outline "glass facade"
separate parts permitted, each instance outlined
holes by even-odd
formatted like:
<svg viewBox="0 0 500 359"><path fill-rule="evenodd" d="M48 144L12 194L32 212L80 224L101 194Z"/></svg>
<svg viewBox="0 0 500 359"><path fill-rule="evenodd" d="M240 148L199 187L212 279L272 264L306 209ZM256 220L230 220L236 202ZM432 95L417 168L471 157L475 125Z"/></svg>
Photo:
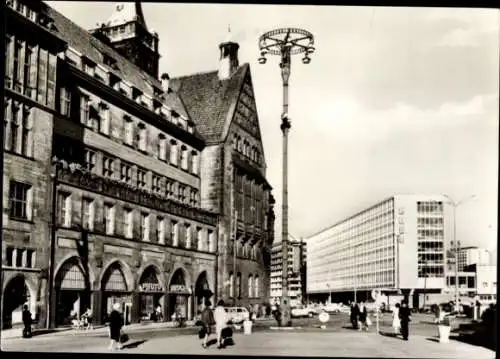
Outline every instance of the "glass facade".
<svg viewBox="0 0 500 359"><path fill-rule="evenodd" d="M307 279L307 291L312 293L330 291L350 291L355 289L365 289L395 287L395 257L394 232L394 204L391 198L339 223L332 227L318 234L311 237L307 240Z"/></svg>
<svg viewBox="0 0 500 359"><path fill-rule="evenodd" d="M444 233L444 217L443 202L439 201L419 201L417 204L417 228L418 250L418 278L431 277L444 277L445 273L445 256Z"/></svg>

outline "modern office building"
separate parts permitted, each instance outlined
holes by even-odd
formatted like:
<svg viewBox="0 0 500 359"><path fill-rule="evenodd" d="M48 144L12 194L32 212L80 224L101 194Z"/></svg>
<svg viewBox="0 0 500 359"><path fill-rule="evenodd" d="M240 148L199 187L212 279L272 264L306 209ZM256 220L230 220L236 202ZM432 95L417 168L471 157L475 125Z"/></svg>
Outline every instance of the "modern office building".
<svg viewBox="0 0 500 359"><path fill-rule="evenodd" d="M306 243L302 241L290 238L288 244L288 294L290 298L291 305L295 305L303 303L306 299L304 294L305 290L304 273L307 255L306 252ZM283 275L283 271L282 246L281 242L273 243L271 258L270 298L272 303L278 303L282 295Z"/></svg>
<svg viewBox="0 0 500 359"><path fill-rule="evenodd" d="M167 73L159 77L158 35L147 28L139 2L119 4L108 20L96 29L86 31L41 1L8 0L5 7L6 42L5 65L3 193L2 262L2 329L16 324L23 304L28 304L38 327L68 324L72 312L79 316L90 306L96 322L103 322L113 303L120 302L127 323L148 319L156 306L161 305L164 319L169 320L177 309L187 320L195 315L205 297L226 298L227 291L223 284L230 276L228 264L232 248L237 248L237 267L239 278L253 278L239 283L241 304L268 301L269 256L274 224L272 190L265 178L265 161L253 96L249 64L239 65L236 42L214 43L214 57L220 50L220 71L169 80ZM232 245L230 233L234 220L232 206L239 205L237 246Z"/></svg>
<svg viewBox="0 0 500 359"><path fill-rule="evenodd" d="M464 271L464 268L473 264L477 264L479 266L486 266L491 265L491 253L486 249L473 246L463 247L459 248L458 255L458 265L459 271Z"/></svg>
<svg viewBox="0 0 500 359"><path fill-rule="evenodd" d="M440 292L445 286L446 255L452 233L452 209L444 196L407 195L395 195L306 238L307 246L307 292L310 300L326 301L331 291L333 299L345 301L353 300L355 294L358 301L369 299L370 290L377 288L387 295L405 295L409 300L411 305L419 305L412 300L417 300L419 291Z"/></svg>

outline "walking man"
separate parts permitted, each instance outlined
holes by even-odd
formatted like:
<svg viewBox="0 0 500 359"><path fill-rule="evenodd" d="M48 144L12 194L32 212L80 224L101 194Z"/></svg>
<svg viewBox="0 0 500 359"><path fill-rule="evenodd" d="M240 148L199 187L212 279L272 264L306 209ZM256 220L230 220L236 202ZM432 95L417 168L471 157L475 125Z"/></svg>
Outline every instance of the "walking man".
<svg viewBox="0 0 500 359"><path fill-rule="evenodd" d="M113 309L109 316L109 328L110 342L109 349L112 350L116 349L121 349L121 345L120 341L121 331L123 324L123 319L121 314L119 311L121 307L120 303L113 303Z"/></svg>
<svg viewBox="0 0 500 359"><path fill-rule="evenodd" d="M223 347L222 334L222 330L226 327L228 319L224 308L224 304L223 300L219 300L216 307L214 311L214 316L216 329L217 341L217 348L220 349Z"/></svg>
<svg viewBox="0 0 500 359"><path fill-rule="evenodd" d="M357 304L358 303L352 302L351 305L350 320L353 327L353 329L358 329L358 324L359 308Z"/></svg>
<svg viewBox="0 0 500 359"><path fill-rule="evenodd" d="M401 333L403 337L404 340L408 340L409 334L409 323L411 319L411 313L406 301L403 301L399 310L399 315L401 327Z"/></svg>
<svg viewBox="0 0 500 359"><path fill-rule="evenodd" d="M25 305L23 307L22 318L24 326L23 333L23 337L26 338L32 337L31 336L32 327L31 329L32 322L32 315L30 311L29 312L28 307L29 306Z"/></svg>
<svg viewBox="0 0 500 359"><path fill-rule="evenodd" d="M201 315L201 322L202 322L205 335L203 338L202 345L203 348L207 348L208 340L210 334L212 333L213 329L212 329L215 324L216 326L216 322L214 317L214 313L212 312L211 305L210 301L207 299L205 299L205 307L202 312Z"/></svg>

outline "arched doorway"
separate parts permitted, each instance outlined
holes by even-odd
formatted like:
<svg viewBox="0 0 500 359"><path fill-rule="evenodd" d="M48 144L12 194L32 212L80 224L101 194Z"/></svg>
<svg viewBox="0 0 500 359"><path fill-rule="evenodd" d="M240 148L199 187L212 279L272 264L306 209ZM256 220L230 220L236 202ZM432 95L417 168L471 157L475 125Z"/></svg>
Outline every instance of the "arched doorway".
<svg viewBox="0 0 500 359"><path fill-rule="evenodd" d="M163 305L164 299L164 288L158 278L160 272L153 266L149 266L144 271L139 281L140 299L140 318L143 320L153 319L153 314L156 314L156 309L159 305Z"/></svg>
<svg viewBox="0 0 500 359"><path fill-rule="evenodd" d="M56 325L69 325L75 315L79 318L90 306L90 286L89 281L86 277L79 261L77 258L71 258L62 265L56 276L55 288L57 305L56 306Z"/></svg>
<svg viewBox="0 0 500 359"><path fill-rule="evenodd" d="M169 291L169 319L172 318L173 314L177 312L184 318L189 318L189 307L188 309L189 298L191 294L191 290L186 284L184 272L182 269L178 269L173 275L170 282Z"/></svg>
<svg viewBox="0 0 500 359"><path fill-rule="evenodd" d="M201 312L204 308L205 299L209 299L213 296L213 292L210 288L209 283L207 277L207 271L203 271L199 276L196 282L195 289L196 306L195 311L197 313ZM213 306L217 303L212 303Z"/></svg>
<svg viewBox="0 0 500 359"><path fill-rule="evenodd" d="M120 303L122 312L124 315L125 324L129 324L131 321L131 316L132 300L130 290L127 285L124 273L123 272L121 264L118 262L114 262L106 271L102 279L101 287L103 294L102 296L103 300L103 316L102 320L105 321L108 314L112 311L114 303Z"/></svg>
<svg viewBox="0 0 500 359"><path fill-rule="evenodd" d="M10 280L10 281L7 285L3 294L3 329L8 329L16 325L22 324L22 315L23 305L28 305L29 310L32 310L32 300L30 291L23 276L19 275Z"/></svg>

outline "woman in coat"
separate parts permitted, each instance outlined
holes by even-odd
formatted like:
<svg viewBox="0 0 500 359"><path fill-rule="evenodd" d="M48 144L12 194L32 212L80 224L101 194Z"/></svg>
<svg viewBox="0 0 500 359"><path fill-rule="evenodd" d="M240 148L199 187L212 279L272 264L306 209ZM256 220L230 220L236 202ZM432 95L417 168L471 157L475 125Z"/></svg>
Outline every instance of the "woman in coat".
<svg viewBox="0 0 500 359"><path fill-rule="evenodd" d="M123 320L120 312L119 311L121 307L120 303L113 303L113 309L109 316L109 327L110 341L109 350L113 350L116 348L121 349L120 337L121 335L121 330L123 326Z"/></svg>
<svg viewBox="0 0 500 359"><path fill-rule="evenodd" d="M392 315L393 315L393 321L392 325L394 332L395 336L396 335L400 334L401 324L399 316L399 311L400 307L399 303L396 303L395 307L394 307Z"/></svg>
<svg viewBox="0 0 500 359"><path fill-rule="evenodd" d="M205 302L205 307L202 312L201 315L201 320L203 327L203 328L205 335L203 338L202 345L203 348L207 348L208 339L213 330L213 326L216 324L213 311L212 311L211 307L211 303L208 299Z"/></svg>
<svg viewBox="0 0 500 359"><path fill-rule="evenodd" d="M367 310L365 305L362 301L360 304L359 320L360 324L360 325L358 329L359 330L361 331L363 329L367 330Z"/></svg>

